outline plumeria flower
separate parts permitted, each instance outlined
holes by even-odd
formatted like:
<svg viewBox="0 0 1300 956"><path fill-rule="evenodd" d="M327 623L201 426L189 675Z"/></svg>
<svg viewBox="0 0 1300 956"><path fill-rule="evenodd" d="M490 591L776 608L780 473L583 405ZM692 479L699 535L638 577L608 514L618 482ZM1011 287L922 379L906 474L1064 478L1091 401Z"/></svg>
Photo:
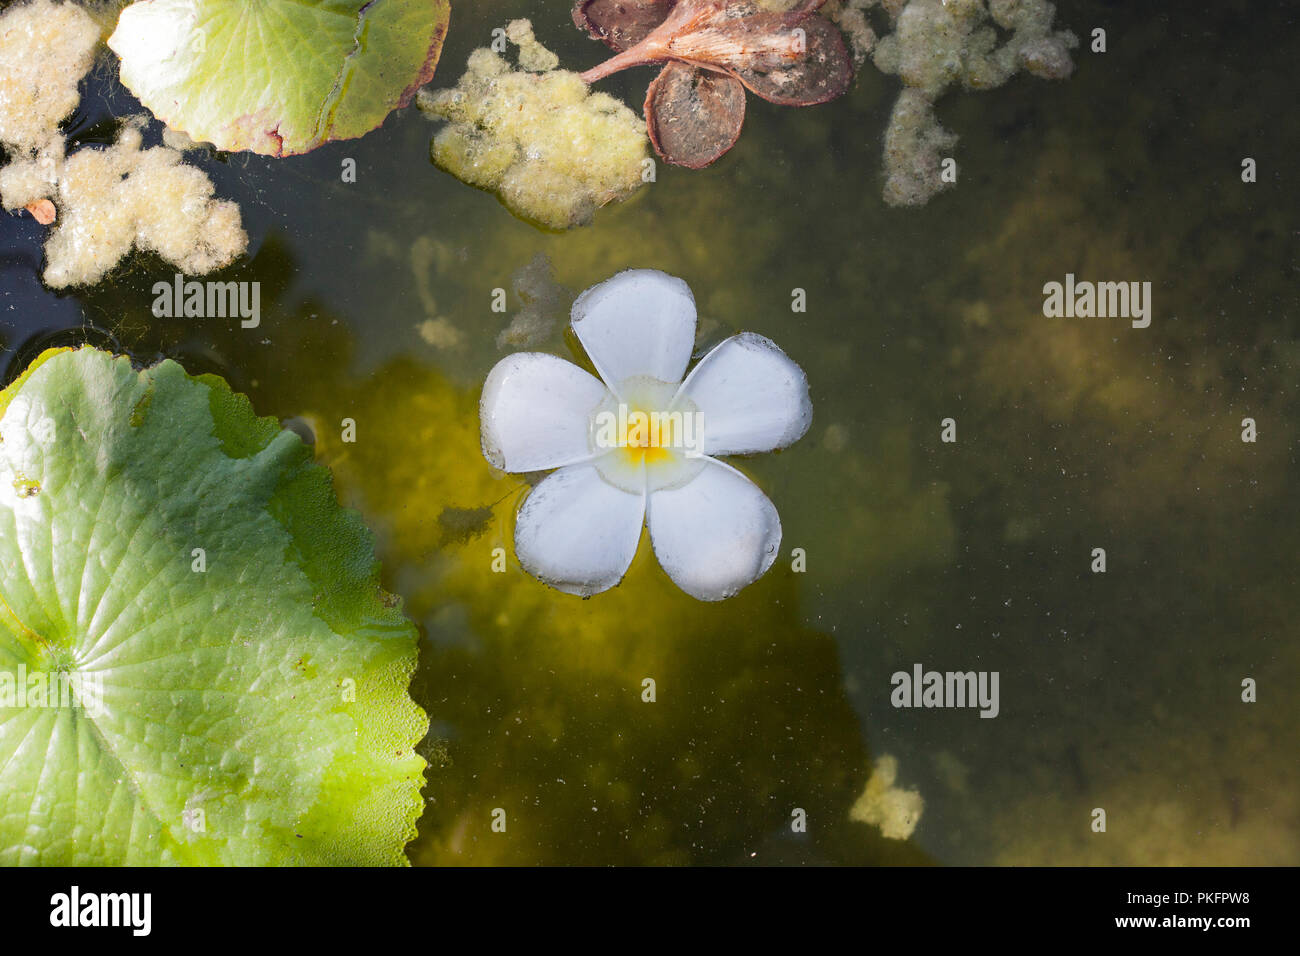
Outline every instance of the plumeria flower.
<svg viewBox="0 0 1300 956"><path fill-rule="evenodd" d="M771 451L791 444L806 432L813 415L806 376L771 340L753 333L738 333L715 347L685 376L695 342L696 310L692 292L682 280L653 270L628 270L584 292L572 307L572 327L601 378L551 354L518 352L500 361L487 376L480 405L482 450L491 465L513 474L555 469L530 492L517 512L515 552L524 570L561 591L588 597L619 584L635 556L645 525L658 561L677 586L700 601L726 599L763 575L776 559L781 539L780 519L773 504L753 482L716 456Z"/></svg>

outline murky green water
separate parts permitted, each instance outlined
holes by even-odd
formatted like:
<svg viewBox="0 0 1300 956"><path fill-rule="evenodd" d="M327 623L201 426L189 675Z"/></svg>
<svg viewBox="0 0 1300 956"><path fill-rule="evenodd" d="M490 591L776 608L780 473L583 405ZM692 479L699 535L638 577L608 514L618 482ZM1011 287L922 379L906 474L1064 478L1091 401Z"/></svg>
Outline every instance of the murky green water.
<svg viewBox="0 0 1300 956"><path fill-rule="evenodd" d="M1297 611L1297 204L1290 180L1300 140L1287 78L1300 47L1294 16L1239 2L1165 15L1114 3L1061 3L1058 22L1082 35L1106 27L1109 53L1078 52L1076 75L1062 84L1018 77L1001 90L942 99L939 117L959 135L960 186L920 209L890 210L880 202L879 143L898 83L867 66L849 97L818 109L780 109L753 98L739 147L706 172L659 167L659 182L582 230L546 235L427 162L431 124L411 109L366 138L284 161L236 156L203 160L221 195L239 200L254 247L228 277L262 282L262 325L152 318L150 286L174 271L145 256L86 293L57 297L40 288L40 228L27 218L5 220L0 339L12 372L55 334L108 338L143 362L165 355L225 376L265 414L308 419L343 500L361 511L376 533L388 587L403 596L425 639L413 694L434 718L427 806L413 862L1300 863ZM478 451L477 388L503 351L496 339L539 284L519 274L541 253L553 265L555 287L542 287L542 349L572 356L563 332L570 297L625 267L659 268L688 280L701 307L701 350L742 328L769 335L808 371L816 410L812 431L790 450L741 463L781 510L784 556L762 581L721 605L699 604L668 583L645 544L622 586L586 602L548 590L516 568L492 574L492 549L510 546L512 514L528 486L493 473ZM591 66L603 53L571 28L563 1L460 2L436 83L454 83L468 54L507 16L527 15L568 66ZM1153 322L1044 318L1042 285L1066 277L1153 283ZM892 707L890 675L920 663L926 670L999 672L1000 713ZM891 841L848 815L878 756L898 758L899 784L924 796L925 812L911 841ZM104 74L90 88L76 126L93 137L134 102ZM650 72L630 71L605 87L638 105ZM1240 182L1244 156L1258 160L1259 182ZM342 418L358 423L355 445L338 441ZM509 314L491 311L495 288L509 290ZM343 158L356 158L358 182L340 182ZM1242 679L1258 682L1258 703L1241 702ZM1258 422L1258 442L1240 441L1244 417ZM1106 549L1107 573L1091 573L1093 548ZM505 835L489 828L496 807L510 816ZM807 290L807 312L791 312L793 289ZM942 419L955 419L957 442L940 441ZM1107 833L1092 832L1093 809L1106 809ZM807 832L791 832L794 809L807 811ZM806 550L806 572L792 570L791 548ZM657 681L657 701L641 702L645 677Z"/></svg>

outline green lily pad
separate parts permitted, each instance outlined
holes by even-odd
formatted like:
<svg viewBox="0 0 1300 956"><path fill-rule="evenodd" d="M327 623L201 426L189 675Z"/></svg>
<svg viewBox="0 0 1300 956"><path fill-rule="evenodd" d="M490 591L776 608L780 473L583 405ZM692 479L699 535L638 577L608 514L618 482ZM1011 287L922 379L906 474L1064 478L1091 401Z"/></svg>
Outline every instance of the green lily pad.
<svg viewBox="0 0 1300 956"><path fill-rule="evenodd" d="M224 150L247 150L277 156L304 153L330 141L360 137L380 125L392 110L407 105L417 89L433 77L451 14L446 0L141 0L125 8L108 43L121 59L120 80L159 118L174 129Z"/></svg>
<svg viewBox="0 0 1300 956"><path fill-rule="evenodd" d="M215 376L192 377L171 360L137 373L126 359L87 348L46 352L0 396L0 864L400 864L422 806L423 759L412 750L427 729L427 717L407 694L417 650L417 632L391 597L381 592L371 538L357 514L337 506L330 474L293 433L253 415L249 402Z"/></svg>

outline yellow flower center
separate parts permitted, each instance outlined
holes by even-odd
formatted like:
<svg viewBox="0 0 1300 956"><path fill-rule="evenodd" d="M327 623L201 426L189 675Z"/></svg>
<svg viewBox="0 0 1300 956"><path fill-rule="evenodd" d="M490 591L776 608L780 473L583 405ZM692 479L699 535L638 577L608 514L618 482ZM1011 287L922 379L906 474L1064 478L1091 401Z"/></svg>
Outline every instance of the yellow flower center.
<svg viewBox="0 0 1300 956"><path fill-rule="evenodd" d="M681 412L667 414L639 408L629 410L625 423L620 421L618 446L629 463L634 465L643 461L649 466L670 459L673 449L683 449L683 425Z"/></svg>
<svg viewBox="0 0 1300 956"><path fill-rule="evenodd" d="M620 383L619 396L612 395L591 415L590 440L592 451L608 453L597 457L597 466L608 481L632 493L679 485L697 473L704 463L700 450L704 430L703 416L691 401L677 397L678 385L645 378L639 378Z"/></svg>

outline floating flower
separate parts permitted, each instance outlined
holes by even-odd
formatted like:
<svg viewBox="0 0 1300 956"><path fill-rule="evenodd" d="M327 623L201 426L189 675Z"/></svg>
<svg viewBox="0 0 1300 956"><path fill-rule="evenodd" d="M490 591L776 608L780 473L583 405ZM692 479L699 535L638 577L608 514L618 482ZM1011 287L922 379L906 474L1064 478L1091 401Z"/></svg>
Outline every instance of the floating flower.
<svg viewBox="0 0 1300 956"><path fill-rule="evenodd" d="M520 352L501 360L487 376L480 405L482 451L492 466L514 474L556 469L533 489L518 511L515 533L515 553L526 571L559 590L590 597L620 582L636 554L644 525L661 566L682 590L702 601L727 599L764 574L776 558L781 538L780 520L773 504L751 480L715 456L763 452L785 447L803 435L811 421L811 402L804 372L767 338L748 332L730 337L709 352L683 380L695 344L696 311L692 292L682 280L654 270L628 270L584 292L573 305L572 326L601 379L552 354Z"/></svg>
<svg viewBox="0 0 1300 956"><path fill-rule="evenodd" d="M573 12L574 23L618 52L616 56L581 75L587 84L629 67L661 63L666 64L648 89L644 110L650 139L665 161L695 169L708 166L735 145L744 121L746 88L768 101L782 105L805 106L828 102L846 91L852 79L852 64L839 29L816 13L825 0L803 0L786 13L764 8L755 0L578 0Z"/></svg>

